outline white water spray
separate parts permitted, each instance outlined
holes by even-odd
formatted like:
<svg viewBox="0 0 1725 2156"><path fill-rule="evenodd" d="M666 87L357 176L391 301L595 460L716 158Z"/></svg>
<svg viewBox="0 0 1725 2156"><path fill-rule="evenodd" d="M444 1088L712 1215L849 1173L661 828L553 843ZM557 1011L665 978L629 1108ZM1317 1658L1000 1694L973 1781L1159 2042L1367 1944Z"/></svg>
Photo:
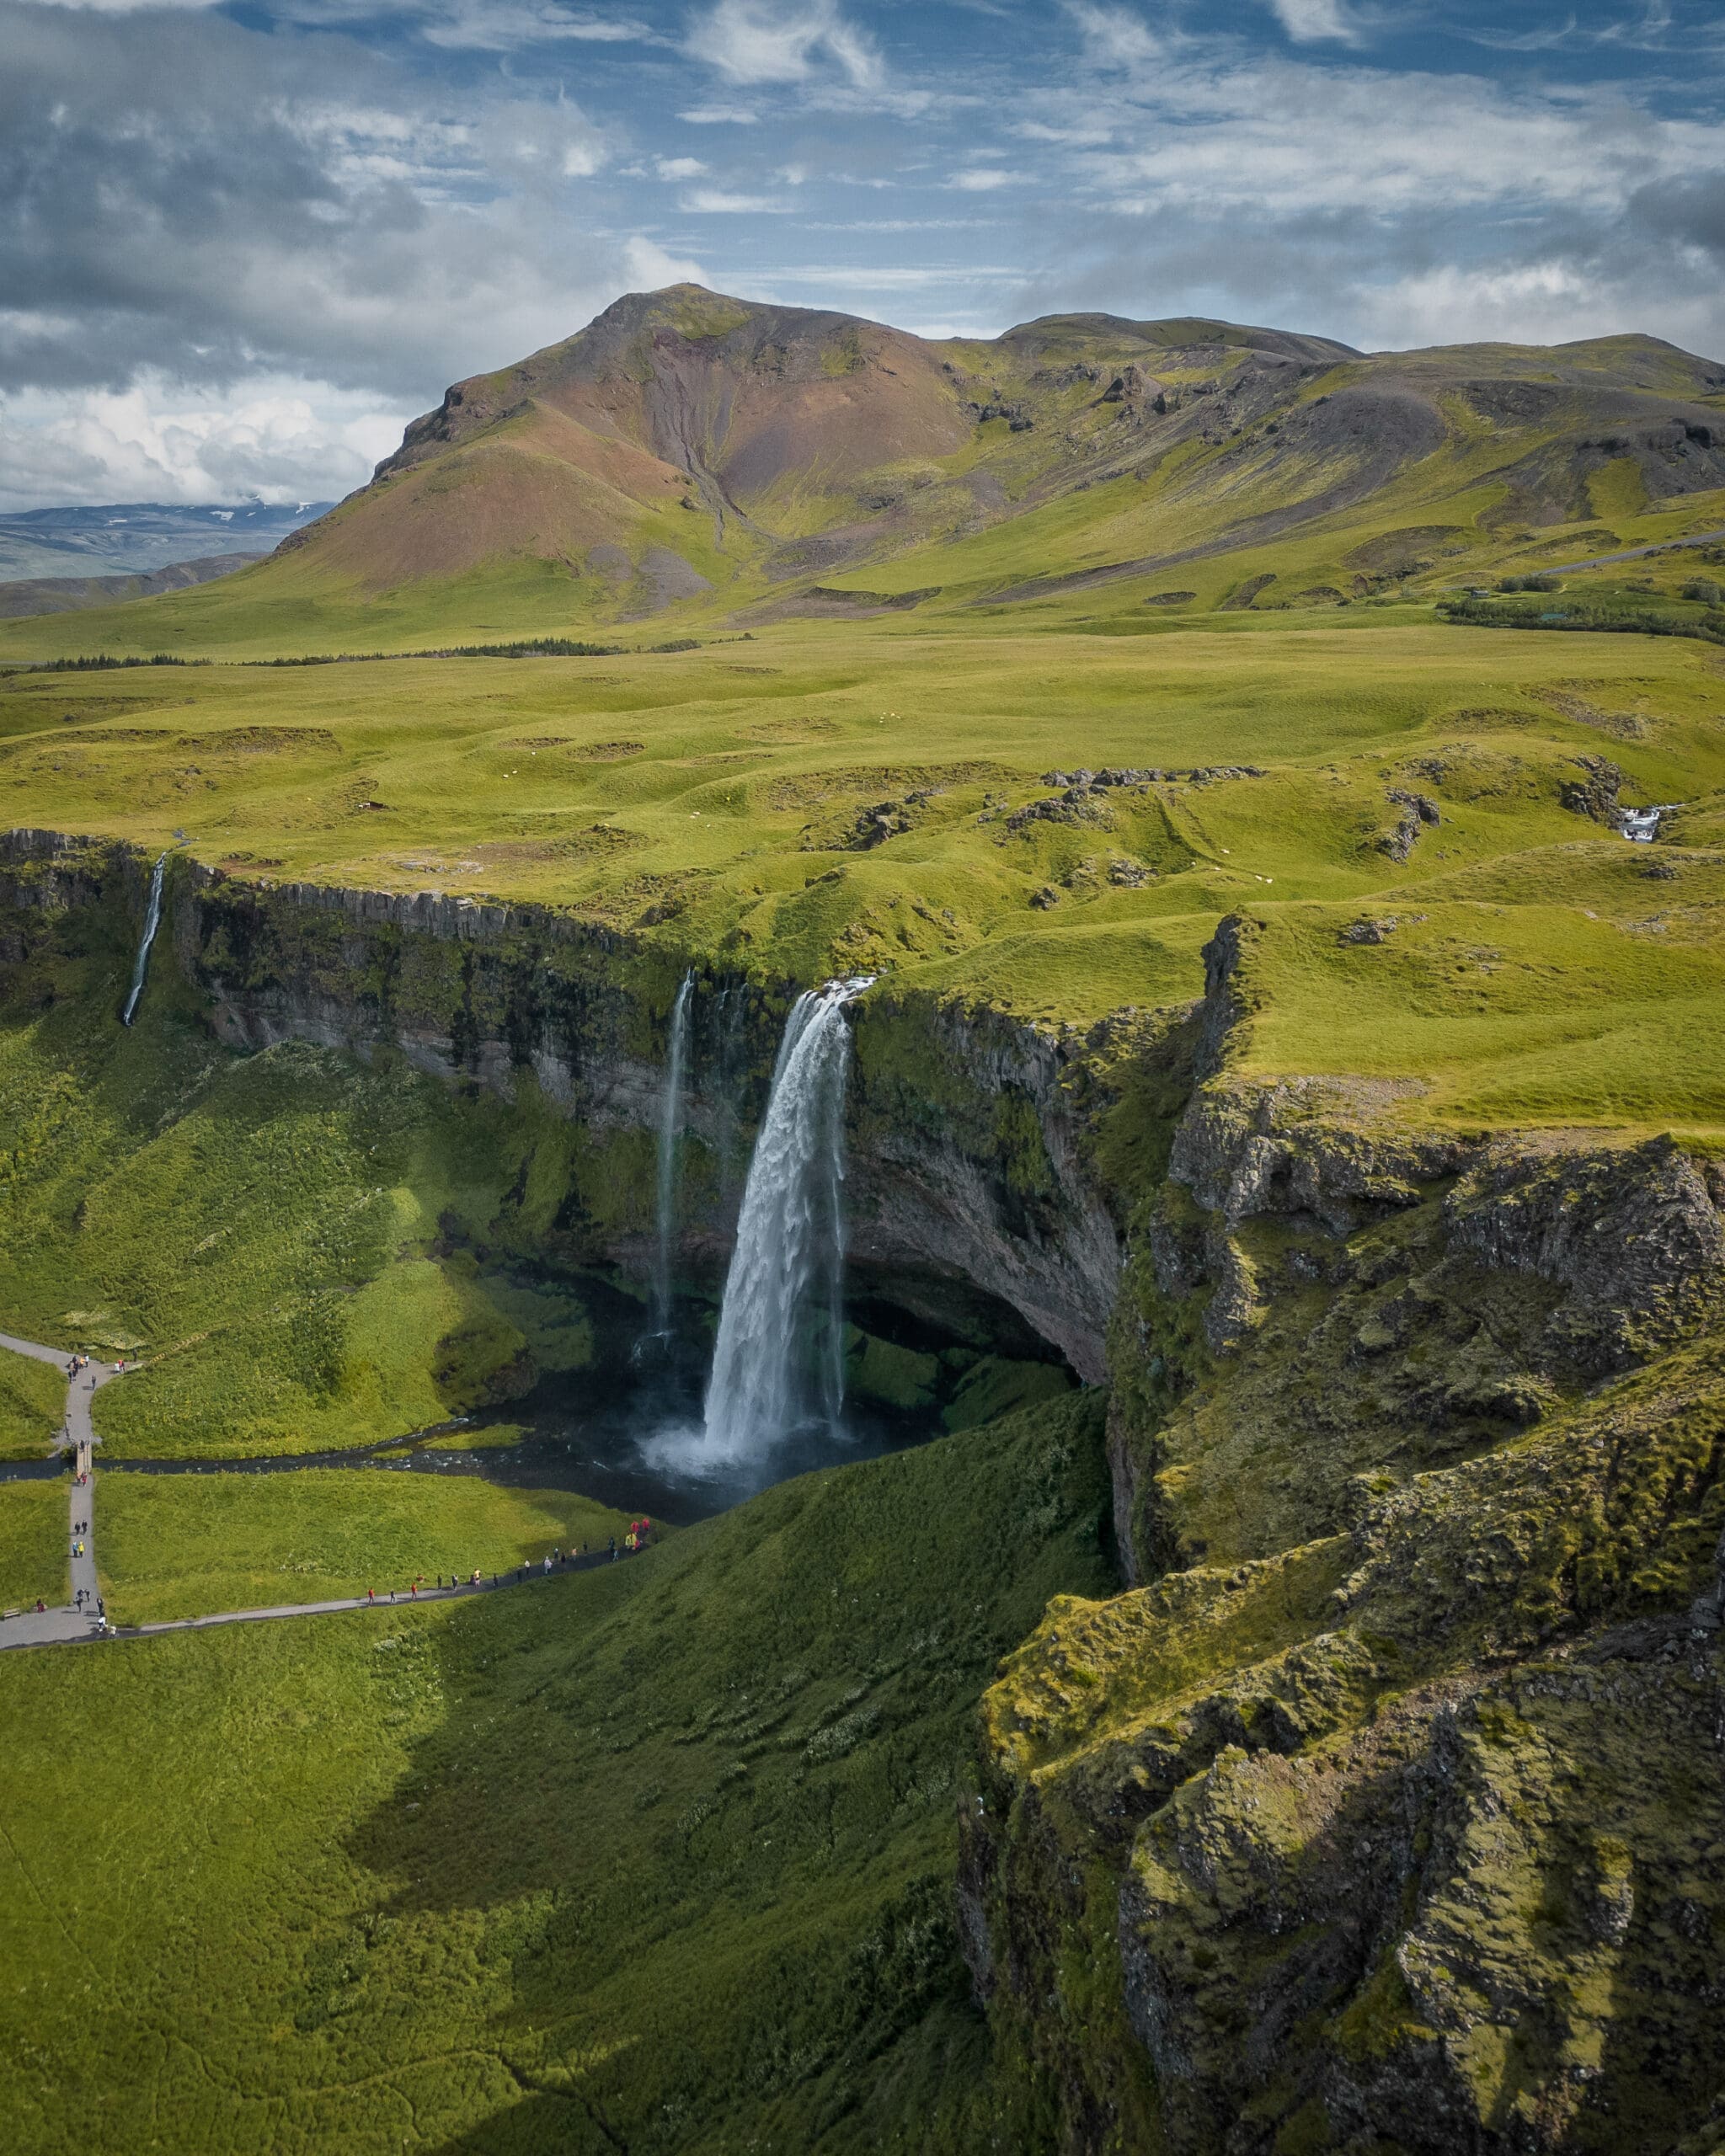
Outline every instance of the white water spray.
<svg viewBox="0 0 1725 2156"><path fill-rule="evenodd" d="M149 953L159 926L167 851L153 864L143 926L132 973L129 995L122 1013L122 1024L130 1027L143 989Z"/></svg>
<svg viewBox="0 0 1725 2156"><path fill-rule="evenodd" d="M682 1097L694 977L692 971L684 977L673 1003L670 1022L667 1069L661 1110L657 1151L656 1241L653 1292L653 1336L662 1341L670 1337L671 1313L670 1267L676 1198L676 1141L680 1134L683 1109Z"/></svg>
<svg viewBox="0 0 1725 2156"><path fill-rule="evenodd" d="M840 1309L842 1263L842 1109L851 1040L843 1007L871 983L872 976L832 982L798 997L788 1021L745 1189L734 1255L728 1272L705 1409L702 1452L708 1461L759 1459L817 1412L835 1422L842 1403L842 1341ZM825 1337L818 1367L818 1388L811 1386L804 1324L819 1292L825 1303Z"/></svg>

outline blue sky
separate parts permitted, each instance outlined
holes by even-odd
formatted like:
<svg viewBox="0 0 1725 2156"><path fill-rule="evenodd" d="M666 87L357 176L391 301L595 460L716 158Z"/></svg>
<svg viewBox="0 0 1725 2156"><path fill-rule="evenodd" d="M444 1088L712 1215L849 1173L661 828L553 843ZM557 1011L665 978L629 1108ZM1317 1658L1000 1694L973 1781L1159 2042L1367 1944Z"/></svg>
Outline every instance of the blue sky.
<svg viewBox="0 0 1725 2156"><path fill-rule="evenodd" d="M425 0L164 6L0 0L0 506L83 500L320 497L349 489L446 384L570 334L619 293L688 277L749 296L868 314L927 334L991 333L1039 313L1080 307L1143 317L1197 312L1329 334L1371 349L1495 337L1545 341L1637 328L1725 356L1725 18L1716 1L1226 0L1204 7L1090 0Z"/></svg>

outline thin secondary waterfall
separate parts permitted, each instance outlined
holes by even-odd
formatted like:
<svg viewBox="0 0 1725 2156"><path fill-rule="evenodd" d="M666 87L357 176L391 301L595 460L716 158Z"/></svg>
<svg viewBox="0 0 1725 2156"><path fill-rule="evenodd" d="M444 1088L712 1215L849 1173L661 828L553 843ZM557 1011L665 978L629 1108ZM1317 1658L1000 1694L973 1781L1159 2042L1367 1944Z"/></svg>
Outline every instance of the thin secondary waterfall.
<svg viewBox="0 0 1725 2156"><path fill-rule="evenodd" d="M122 1024L130 1027L142 991L150 950L159 926L162 898L168 852L164 851L154 864L150 883L143 928L135 960L128 997L122 1013Z"/></svg>
<svg viewBox="0 0 1725 2156"><path fill-rule="evenodd" d="M789 1017L777 1059L770 1096L745 1183L734 1251L728 1273L704 1412L704 1449L709 1458L757 1459L818 1412L835 1421L842 1401L842 1339L839 1304L842 1268L842 1110L851 1041L843 1007L871 983L869 977L836 981L799 996ZM818 1301L823 1311L819 1358L812 1358L807 1328Z"/></svg>
<svg viewBox="0 0 1725 2156"><path fill-rule="evenodd" d="M683 1114L683 1093L694 978L692 972L686 974L677 991L670 1012L667 1065L657 1149L656 1241L653 1294L653 1321L654 1337L666 1340L671 1330L671 1252L675 1226L676 1189L676 1145Z"/></svg>

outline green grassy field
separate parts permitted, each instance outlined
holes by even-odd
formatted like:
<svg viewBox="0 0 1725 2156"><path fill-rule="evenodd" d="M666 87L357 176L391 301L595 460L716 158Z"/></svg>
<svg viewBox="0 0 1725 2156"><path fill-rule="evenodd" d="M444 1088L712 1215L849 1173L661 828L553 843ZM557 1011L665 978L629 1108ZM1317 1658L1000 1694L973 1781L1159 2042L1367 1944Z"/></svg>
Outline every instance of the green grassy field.
<svg viewBox="0 0 1725 2156"><path fill-rule="evenodd" d="M143 1623L229 1609L409 1591L411 1582L480 1570L488 1577L561 1550L601 1546L628 1529L627 1517L568 1492L506 1488L467 1476L442 1478L388 1470L311 1470L276 1475L103 1475L98 1559L103 1593L115 1622Z"/></svg>
<svg viewBox="0 0 1725 2156"><path fill-rule="evenodd" d="M995 2146L985 2083L986 2043L955 1953L950 1882L959 1756L980 1684L1056 1592L1099 1593L1109 1577L1097 1542L1108 1493L1094 1394L889 1459L787 1484L633 1561L465 1604L227 1629L77 1654L0 1657L0 1793L9 1833L0 1858L0 2047L31 2065L0 2085L0 2139L19 2149L344 2151L676 2148L961 2150ZM63 1817L40 1798L49 1772L81 1798L77 1864L68 1870Z"/></svg>
<svg viewBox="0 0 1725 2156"><path fill-rule="evenodd" d="M1715 1123L1719 1105L1706 1075L1686 1069L1696 997L1713 992L1725 759L1717 653L1669 638L1541 635L1447 627L1386 611L1367 632L1286 616L1125 638L985 627L934 633L888 623L782 625L750 645L612 660L449 661L273 671L223 666L83 677L16 675L0 697L0 796L14 823L63 825L74 789L80 828L156 849L183 829L195 855L237 878L531 900L633 932L667 960L804 979L854 969L1044 1020L1087 1022L1119 1006L1183 1002L1201 987L1199 951L1223 914L1243 910L1274 926L1259 955L1263 1053L1296 1071L1332 1051L1332 991L1393 971L1399 1000L1343 1067L1425 1081L1438 1065L1491 1062L1511 1033L1539 1067L1436 1086L1421 1113ZM1659 849L1672 881L1642 881L1648 857L1564 802L1589 780L1588 758L1616 767L1625 801L1685 803ZM1112 765L1165 770L1167 780L1061 811L1040 774ZM1316 956L1354 918L1422 914L1389 962L1379 952ZM1410 791L1437 811L1402 862L1386 851ZM1193 783L1194 767L1246 766L1264 775ZM1535 1042L1524 1024L1531 995L1558 1017ZM893 828L879 844L867 819L884 804Z"/></svg>
<svg viewBox="0 0 1725 2156"><path fill-rule="evenodd" d="M36 1459L43 1456L63 1419L67 1394L67 1381L57 1369L37 1359L0 1349L0 1459Z"/></svg>
<svg viewBox="0 0 1725 2156"><path fill-rule="evenodd" d="M39 1598L52 1605L66 1602L67 1593L67 1484L63 1477L51 1481L7 1482L0 1485L0 1608L19 1608L31 1604Z"/></svg>

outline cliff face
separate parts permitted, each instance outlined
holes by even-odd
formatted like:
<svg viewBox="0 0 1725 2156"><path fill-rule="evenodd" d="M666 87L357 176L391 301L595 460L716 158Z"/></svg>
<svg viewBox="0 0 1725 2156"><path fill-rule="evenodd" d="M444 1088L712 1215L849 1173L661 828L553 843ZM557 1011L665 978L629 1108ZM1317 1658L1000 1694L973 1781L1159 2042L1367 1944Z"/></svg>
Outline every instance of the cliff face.
<svg viewBox="0 0 1725 2156"><path fill-rule="evenodd" d="M1071 2149L1509 2151L1707 2148L1725 2069L1715 1981L1725 1915L1720 1553L1725 1517L1725 1356L1710 1330L1725 1278L1717 1170L1668 1139L1630 1146L1552 1133L1460 1139L1397 1122L1395 1098L1365 1085L1248 1081L1233 1049L1251 1011L1238 930L1224 926L1203 1008L1138 1058L1162 1072L1161 1163L1140 1187L1114 1331L1110 1438L1120 1545L1140 1585L1108 1601L1057 1601L984 1703L975 1788L963 1806L960 1896L969 1955L1011 2073ZM1133 1111L1130 1073L1109 1114Z"/></svg>
<svg viewBox="0 0 1725 2156"><path fill-rule="evenodd" d="M243 883L191 861L174 864L156 964L169 959L197 995L216 1038L242 1054L298 1039L370 1059L393 1049L419 1070L515 1100L526 1088L585 1131L584 1177L608 1188L602 1208L571 1198L564 1216L585 1234L585 1254L644 1267L654 1226L639 1154L661 1117L668 1016L680 977L673 961L628 937L541 910L417 894ZM927 1000L879 997L857 1008L847 1142L852 1256L863 1274L916 1268L921 1301L938 1306L942 1278L999 1299L1090 1380L1100 1380L1119 1263L1116 1234L1080 1155L1080 1125L1065 1089L1070 1052L1051 1037L988 1013L969 1020ZM729 1249L750 1145L794 988L790 984L701 975L696 979L686 1077L683 1256L711 1265ZM139 915L148 866L123 848L14 831L0 866L13 907L76 909L115 901Z"/></svg>

